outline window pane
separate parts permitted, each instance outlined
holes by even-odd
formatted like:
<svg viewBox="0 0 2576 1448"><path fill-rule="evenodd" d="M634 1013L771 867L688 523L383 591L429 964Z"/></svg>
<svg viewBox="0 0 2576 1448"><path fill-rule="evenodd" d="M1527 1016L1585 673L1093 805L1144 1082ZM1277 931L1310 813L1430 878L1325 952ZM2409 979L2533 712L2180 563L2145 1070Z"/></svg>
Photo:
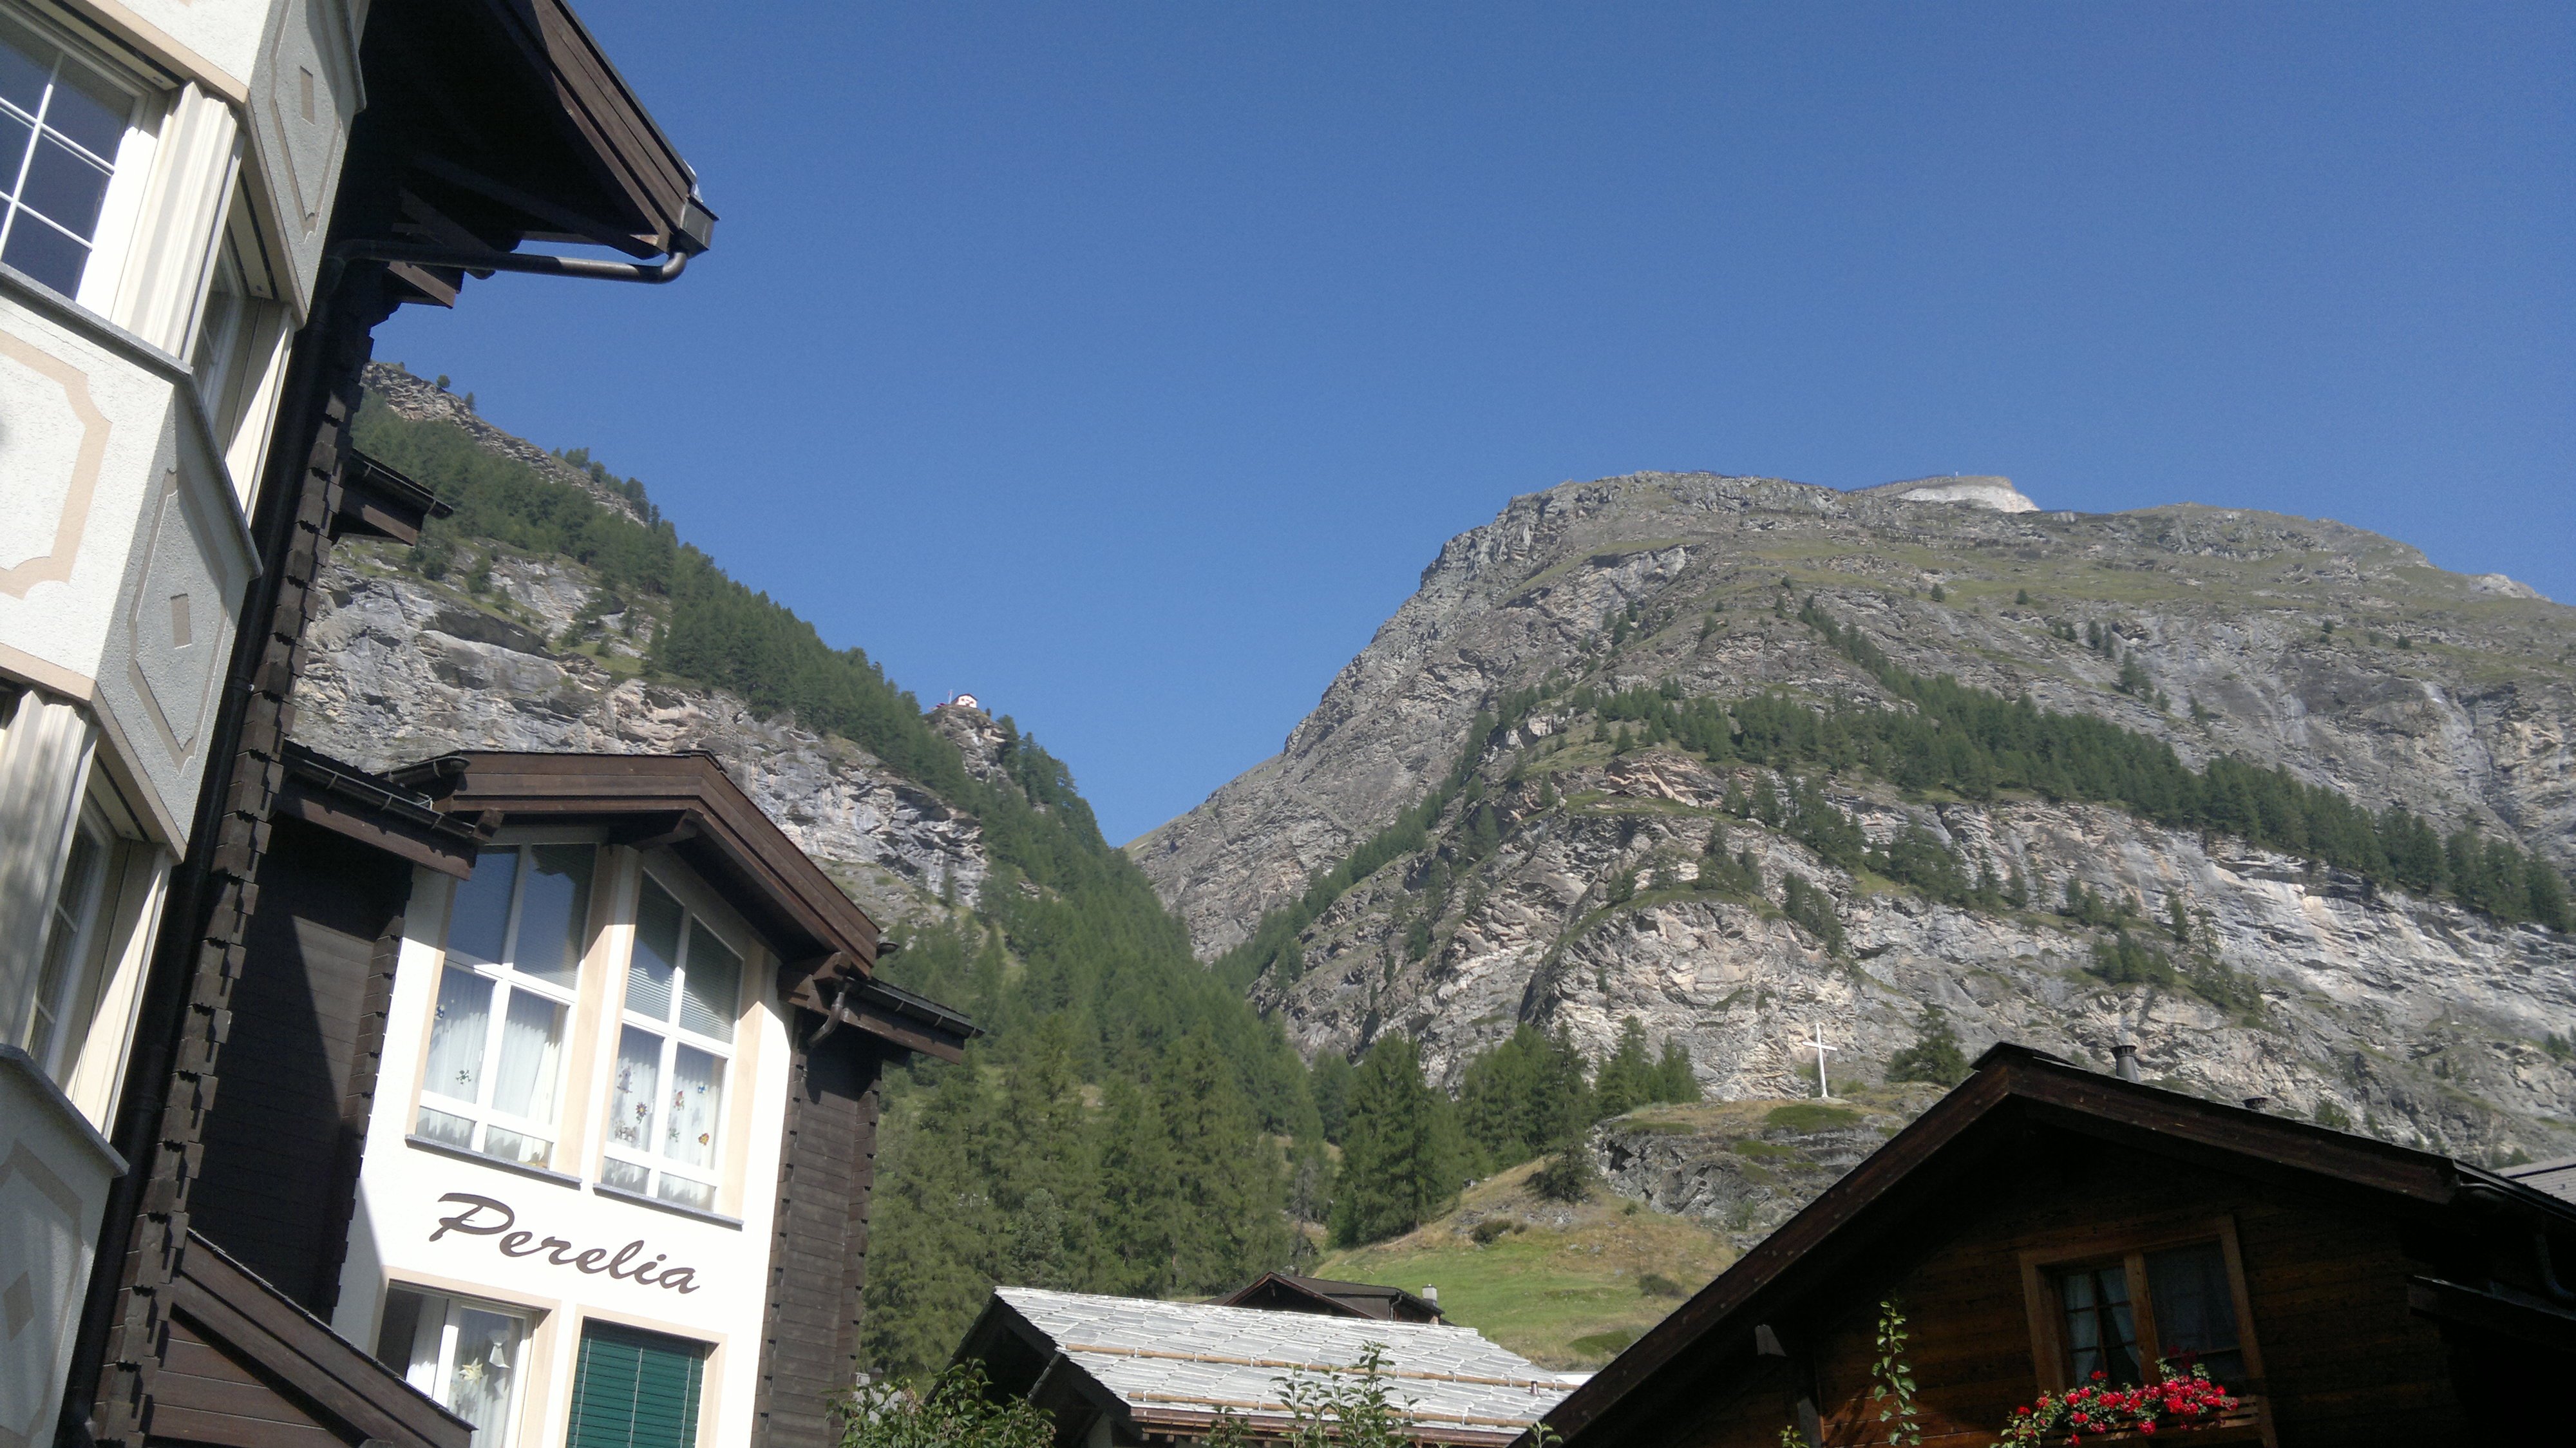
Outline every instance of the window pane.
<svg viewBox="0 0 2576 1448"><path fill-rule="evenodd" d="M40 137L30 158L18 199L21 205L31 207L83 240L92 238L109 181L109 173L50 137Z"/></svg>
<svg viewBox="0 0 2576 1448"><path fill-rule="evenodd" d="M455 1348L444 1405L477 1427L470 1441L471 1448L497 1448L508 1438L506 1416L515 1382L524 1324L515 1317L462 1305L454 1309Z"/></svg>
<svg viewBox="0 0 2576 1448"><path fill-rule="evenodd" d="M665 1172L655 1193L664 1200L702 1211L714 1211L715 1189L707 1184L691 1181Z"/></svg>
<svg viewBox="0 0 2576 1448"><path fill-rule="evenodd" d="M721 1114L723 1061L708 1053L682 1044L675 1049L670 1110L664 1129L663 1154L673 1160L699 1167L712 1167L715 1157L716 1135Z"/></svg>
<svg viewBox="0 0 2576 1448"><path fill-rule="evenodd" d="M470 1120L424 1106L418 1112L414 1133L423 1138L465 1150L473 1149L474 1123Z"/></svg>
<svg viewBox="0 0 2576 1448"><path fill-rule="evenodd" d="M31 117L39 111L50 74L51 54L41 56L27 48L10 33L0 30L0 100L15 106Z"/></svg>
<svg viewBox="0 0 2576 1448"><path fill-rule="evenodd" d="M68 296L76 295L89 254L87 247L22 210L11 225L5 246L0 246L0 261L21 271L42 284Z"/></svg>
<svg viewBox="0 0 2576 1448"><path fill-rule="evenodd" d="M649 1172L647 1168L631 1163L610 1159L603 1161L599 1180L607 1186L642 1194L648 1185Z"/></svg>
<svg viewBox="0 0 2576 1448"><path fill-rule="evenodd" d="M2065 1273L2060 1279L2071 1368L2076 1383L2088 1382L2098 1373L2114 1385L2140 1382L2139 1363L2124 1266L2114 1265Z"/></svg>
<svg viewBox="0 0 2576 1448"><path fill-rule="evenodd" d="M2241 1382L2244 1366L2232 1295L2221 1246L2211 1242L2146 1254L2145 1262L2159 1350L2175 1371L2187 1372L2195 1365L2206 1366L2213 1378L2222 1383Z"/></svg>
<svg viewBox="0 0 2576 1448"><path fill-rule="evenodd" d="M608 1127L612 1144L639 1152L650 1151L651 1114L659 1083L660 1037L632 1027L621 1030Z"/></svg>
<svg viewBox="0 0 2576 1448"><path fill-rule="evenodd" d="M34 129L32 124L0 108L0 198L5 198L14 192Z"/></svg>
<svg viewBox="0 0 2576 1448"><path fill-rule="evenodd" d="M49 104L43 118L44 124L112 165L133 107L131 98L111 86L80 63L66 58L57 71Z"/></svg>
<svg viewBox="0 0 2576 1448"><path fill-rule="evenodd" d="M107 852L105 842L84 822L74 833L47 934L33 1006L30 1035L25 1048L38 1065L59 1079L62 1073L55 1056L71 981L96 914Z"/></svg>
<svg viewBox="0 0 2576 1448"><path fill-rule="evenodd" d="M502 959L513 883L517 872L520 851L514 846L480 850L472 876L457 886L448 935L448 952L452 956L490 965Z"/></svg>
<svg viewBox="0 0 2576 1448"><path fill-rule="evenodd" d="M453 966L443 968L433 1024L424 1090L466 1102L477 1102L489 1023L493 984L465 969Z"/></svg>
<svg viewBox="0 0 2576 1448"><path fill-rule="evenodd" d="M516 969L568 988L574 985L586 927L594 851L589 845L541 845L533 847L513 964Z"/></svg>
<svg viewBox="0 0 2576 1448"><path fill-rule="evenodd" d="M417 1328L424 1303L421 1294L400 1288L388 1288L375 1355L377 1361L398 1371L410 1368Z"/></svg>
<svg viewBox="0 0 2576 1448"><path fill-rule="evenodd" d="M483 1154L503 1160L538 1167L550 1167L552 1143L547 1139L491 1125L486 1127Z"/></svg>
<svg viewBox="0 0 2576 1448"><path fill-rule="evenodd" d="M626 1009L658 1020L669 1021L672 1002L672 982L677 968L683 913L677 902L647 876L641 890L634 949L626 986Z"/></svg>
<svg viewBox="0 0 2576 1448"><path fill-rule="evenodd" d="M692 924L679 1021L684 1029L722 1040L731 1041L741 979L741 959L699 921Z"/></svg>
<svg viewBox="0 0 2576 1448"><path fill-rule="evenodd" d="M554 1100L566 1008L526 990L512 991L506 1009L492 1101L497 1110L535 1122L552 1123L555 1111Z"/></svg>

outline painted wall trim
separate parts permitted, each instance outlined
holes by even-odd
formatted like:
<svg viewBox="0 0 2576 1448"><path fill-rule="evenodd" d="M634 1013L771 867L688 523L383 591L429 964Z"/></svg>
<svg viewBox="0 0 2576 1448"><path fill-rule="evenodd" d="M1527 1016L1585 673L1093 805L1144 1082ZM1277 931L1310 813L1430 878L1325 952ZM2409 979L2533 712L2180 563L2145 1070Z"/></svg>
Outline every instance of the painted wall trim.
<svg viewBox="0 0 2576 1448"><path fill-rule="evenodd" d="M198 83L237 107L246 107L249 100L248 77L234 77L116 0L54 0L63 9L109 31L161 67Z"/></svg>
<svg viewBox="0 0 2576 1448"><path fill-rule="evenodd" d="M0 1044L0 1068L24 1077L27 1087L36 1098L50 1106L77 1138L89 1147L108 1177L122 1176L128 1168L127 1162L70 1099L33 1060L25 1050L13 1045Z"/></svg>

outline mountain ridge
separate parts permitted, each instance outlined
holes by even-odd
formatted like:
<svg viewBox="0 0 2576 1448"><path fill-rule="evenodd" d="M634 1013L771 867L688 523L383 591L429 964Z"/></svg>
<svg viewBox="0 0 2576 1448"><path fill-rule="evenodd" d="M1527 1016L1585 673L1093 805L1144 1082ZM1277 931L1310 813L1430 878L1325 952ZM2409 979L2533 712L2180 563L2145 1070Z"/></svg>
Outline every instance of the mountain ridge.
<svg viewBox="0 0 2576 1448"><path fill-rule="evenodd" d="M2576 1147L2576 1087L2564 1025L2576 1017L2576 948L2563 936L2320 861L2316 848L2266 846L2144 818L2118 801L1911 787L1822 755L1709 753L1617 699L1668 697L1745 727L1746 701L1777 696L1801 709L1920 710L1844 646L1852 638L1912 678L1954 677L1974 693L2108 725L2198 771L2235 759L2378 813L2400 805L2432 835L2472 826L2518 870L2576 859L2574 611L2489 580L2435 570L2413 547L2339 523L2191 504L2099 515L1993 509L1755 478L1649 472L1525 495L1442 547L1420 584L1270 758L1130 847L1207 960L1221 960L1309 1053L1354 1050L1385 1030L1412 1033L1447 1077L1517 1023L1565 1027L1597 1054L1630 1015L1690 1049L1711 1096L1779 1094L1795 1084L1789 1038L1821 1022L1854 1067L1882 1070L1941 1008L1971 1047L2007 1037L2106 1063L2115 1040L2137 1037L2156 1072L2204 1095L2273 1097L2321 1119L2494 1158ZM1747 793L1818 801L1769 822L1739 812Z"/></svg>

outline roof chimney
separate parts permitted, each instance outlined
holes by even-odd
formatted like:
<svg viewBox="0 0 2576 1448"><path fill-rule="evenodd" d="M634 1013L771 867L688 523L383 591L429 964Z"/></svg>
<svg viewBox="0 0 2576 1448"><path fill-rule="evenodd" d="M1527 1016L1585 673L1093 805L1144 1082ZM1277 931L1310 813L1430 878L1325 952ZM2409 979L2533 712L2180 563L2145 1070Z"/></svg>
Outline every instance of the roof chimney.
<svg viewBox="0 0 2576 1448"><path fill-rule="evenodd" d="M1438 1290L1436 1285L1427 1285L1422 1289L1421 1296L1426 1303L1436 1306L1438 1302Z"/></svg>
<svg viewBox="0 0 2576 1448"><path fill-rule="evenodd" d="M2123 1040L2114 1045L2115 1073L2120 1080L2136 1082L2142 1080L2137 1060L2137 1046L2134 1041Z"/></svg>

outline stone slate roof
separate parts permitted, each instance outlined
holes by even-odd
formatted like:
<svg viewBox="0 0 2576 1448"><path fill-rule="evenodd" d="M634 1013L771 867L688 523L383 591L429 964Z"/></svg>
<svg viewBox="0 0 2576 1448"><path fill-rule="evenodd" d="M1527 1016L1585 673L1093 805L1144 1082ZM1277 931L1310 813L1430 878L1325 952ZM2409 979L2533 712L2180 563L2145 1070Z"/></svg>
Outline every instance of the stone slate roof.
<svg viewBox="0 0 2576 1448"><path fill-rule="evenodd" d="M2564 1158L2502 1169L2500 1174L2530 1188L2567 1201L2576 1202L2576 1157Z"/></svg>
<svg viewBox="0 0 2576 1448"><path fill-rule="evenodd" d="M1382 1344L1391 1399L1427 1440L1473 1444L1506 1443L1560 1401L1572 1385L1463 1326L1339 1317L999 1287L995 1295L1119 1402L1133 1421L1197 1429L1222 1410L1258 1421L1284 1413L1279 1379L1296 1372L1354 1368L1367 1344Z"/></svg>

